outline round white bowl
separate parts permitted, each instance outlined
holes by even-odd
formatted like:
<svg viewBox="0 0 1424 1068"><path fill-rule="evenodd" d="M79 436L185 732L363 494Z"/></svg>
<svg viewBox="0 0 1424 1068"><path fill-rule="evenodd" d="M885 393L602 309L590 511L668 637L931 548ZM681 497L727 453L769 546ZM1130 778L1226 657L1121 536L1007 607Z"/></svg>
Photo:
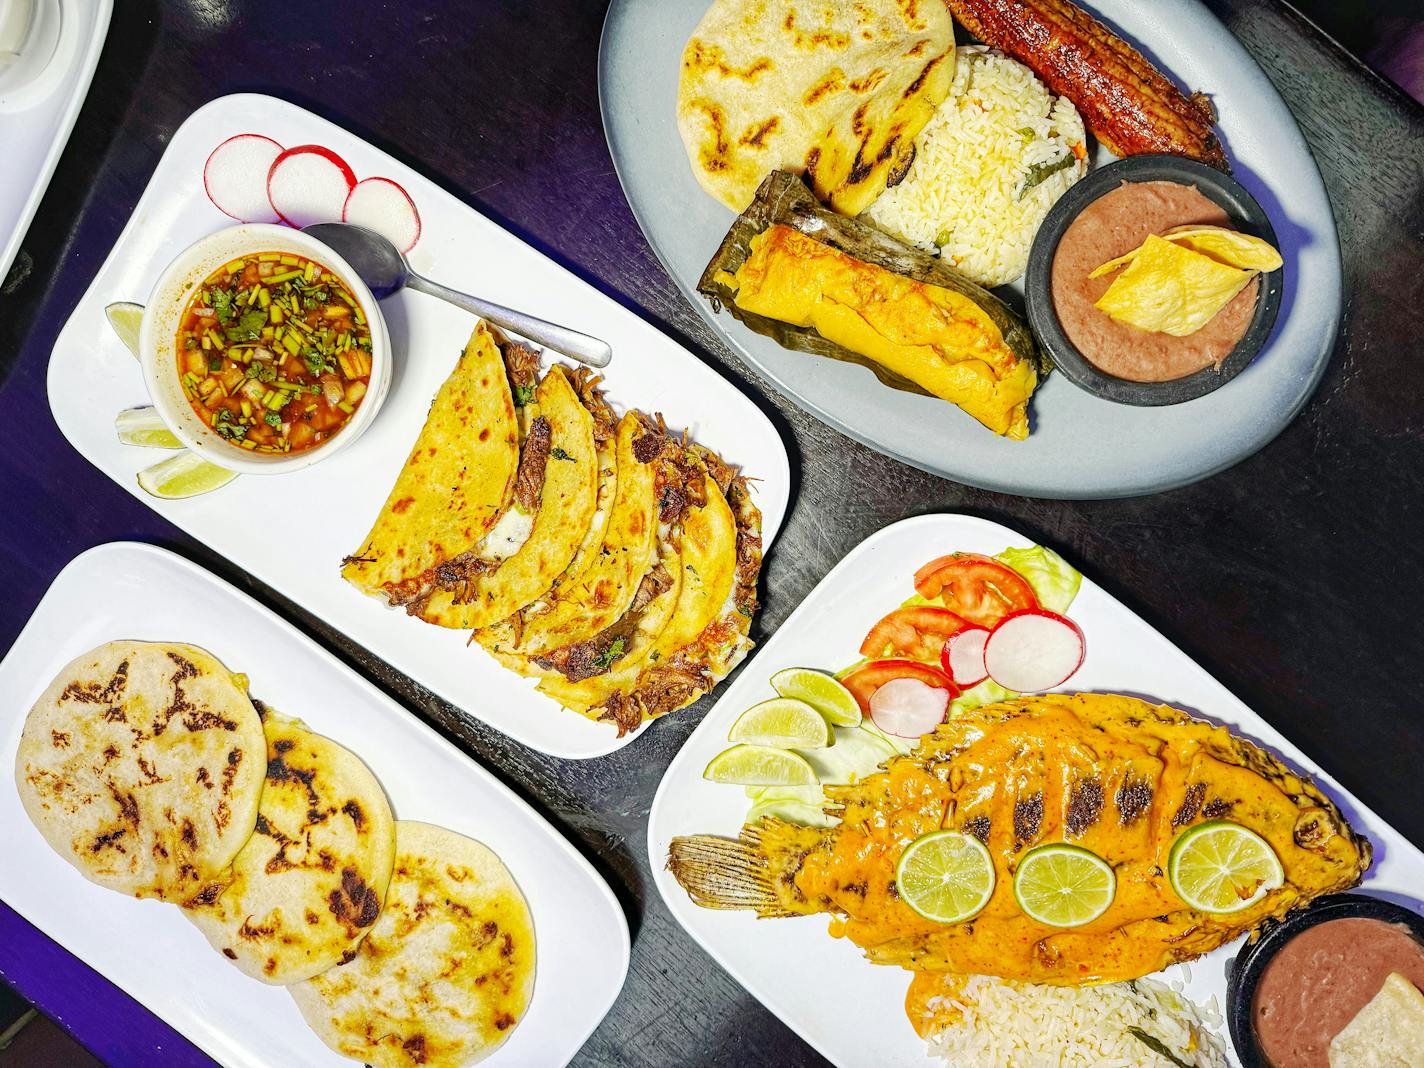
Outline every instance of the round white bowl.
<svg viewBox="0 0 1424 1068"><path fill-rule="evenodd" d="M187 447L218 466L249 474L278 474L306 468L351 446L375 418L390 388L392 355L386 324L374 296L351 267L326 245L292 228L270 224L240 224L213 233L185 249L164 269L151 293L142 318L139 335L140 362L149 393L164 422ZM231 443L209 427L194 411L182 387L177 365L176 339L180 320L190 298L213 273L231 260L265 251L305 256L331 271L352 293L366 316L371 336L371 370L367 392L349 420L330 440L293 454L259 453Z"/></svg>

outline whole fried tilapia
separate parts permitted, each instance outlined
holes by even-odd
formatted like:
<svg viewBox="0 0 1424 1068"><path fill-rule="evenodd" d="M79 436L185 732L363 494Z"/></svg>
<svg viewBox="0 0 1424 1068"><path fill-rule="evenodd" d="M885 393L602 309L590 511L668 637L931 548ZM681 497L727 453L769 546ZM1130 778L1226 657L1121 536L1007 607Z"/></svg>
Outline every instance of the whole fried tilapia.
<svg viewBox="0 0 1424 1068"><path fill-rule="evenodd" d="M1120 696L1081 694L1024 698L978 709L926 736L912 754L891 759L882 771L854 785L827 787L839 825L822 830L767 819L744 828L739 840L702 835L674 839L667 865L696 903L705 907L753 909L766 918L830 912L833 935L850 937L872 961L929 973L983 974L1042 983L1074 985L1132 979L1204 954L1317 897L1356 885L1370 864L1371 848L1318 788L1257 746L1174 709ZM1183 831L1207 819L1230 819L1268 840L1284 867L1284 883L1241 912L1216 916L1191 909L1174 893L1166 873L1171 845ZM988 905L967 923L946 925L922 918L897 896L896 864L909 841L941 828L959 829L984 841L994 861L997 883ZM1103 856L1116 872L1116 899L1096 921L1071 929L1051 928L1028 917L1016 904L1011 881L1019 859L1032 846L1062 840Z"/></svg>

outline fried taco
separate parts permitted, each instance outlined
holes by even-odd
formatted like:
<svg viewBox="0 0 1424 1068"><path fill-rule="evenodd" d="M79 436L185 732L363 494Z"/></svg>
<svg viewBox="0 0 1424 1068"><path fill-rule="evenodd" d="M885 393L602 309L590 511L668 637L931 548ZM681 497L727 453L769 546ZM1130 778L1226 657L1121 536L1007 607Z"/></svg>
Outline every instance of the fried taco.
<svg viewBox="0 0 1424 1068"><path fill-rule="evenodd" d="M556 364L545 375L520 413L525 432L511 502L497 526L476 548L437 570L431 588L405 607L418 618L447 628L474 629L497 623L541 597L573 562L595 519L601 480L615 476L612 448L614 417L597 389L597 381L587 372L571 373Z"/></svg>
<svg viewBox="0 0 1424 1068"><path fill-rule="evenodd" d="M408 606L433 593L443 573L457 568L466 555L477 551L503 518L511 502L519 461L519 428L510 378L528 379L527 389L537 371L537 353L508 344L481 320L476 327L455 368L436 394L426 421L387 500L359 550L343 560L342 576L363 592L398 606ZM506 369L507 358L515 364L513 376Z"/></svg>
<svg viewBox="0 0 1424 1068"><path fill-rule="evenodd" d="M682 449L671 440L661 425L639 412L630 412L619 422L615 446L617 483L600 549L586 560L582 571L565 577L549 594L501 626L476 634L476 639L505 665L528 675L555 672L576 678L595 672L611 656L614 645L621 637L626 645L638 623L668 591L672 581L666 562L673 548L669 510L683 491Z"/></svg>

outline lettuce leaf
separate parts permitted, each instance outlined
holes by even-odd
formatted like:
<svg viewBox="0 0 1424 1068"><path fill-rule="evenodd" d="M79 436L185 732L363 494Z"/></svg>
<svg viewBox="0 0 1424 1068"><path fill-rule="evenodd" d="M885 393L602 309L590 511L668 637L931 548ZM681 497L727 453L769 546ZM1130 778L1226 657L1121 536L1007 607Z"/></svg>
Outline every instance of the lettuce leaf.
<svg viewBox="0 0 1424 1068"><path fill-rule="evenodd" d="M1029 583L1043 608L1062 614L1066 612L1076 596L1081 583L1082 575L1054 551L1039 544L1026 548L1008 548L994 557L1020 574Z"/></svg>

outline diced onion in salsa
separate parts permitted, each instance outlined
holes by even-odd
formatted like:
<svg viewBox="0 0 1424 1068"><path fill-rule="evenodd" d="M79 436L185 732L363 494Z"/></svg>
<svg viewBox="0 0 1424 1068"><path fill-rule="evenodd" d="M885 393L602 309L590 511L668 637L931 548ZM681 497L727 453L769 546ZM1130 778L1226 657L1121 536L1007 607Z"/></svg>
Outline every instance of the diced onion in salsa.
<svg viewBox="0 0 1424 1068"><path fill-rule="evenodd" d="M178 375L191 406L209 427L236 445L259 452L284 454L308 449L328 441L346 425L368 392L372 363L370 327L365 314L347 287L319 263L298 255L268 252L252 254L226 264L206 280L183 312L176 340Z"/></svg>

